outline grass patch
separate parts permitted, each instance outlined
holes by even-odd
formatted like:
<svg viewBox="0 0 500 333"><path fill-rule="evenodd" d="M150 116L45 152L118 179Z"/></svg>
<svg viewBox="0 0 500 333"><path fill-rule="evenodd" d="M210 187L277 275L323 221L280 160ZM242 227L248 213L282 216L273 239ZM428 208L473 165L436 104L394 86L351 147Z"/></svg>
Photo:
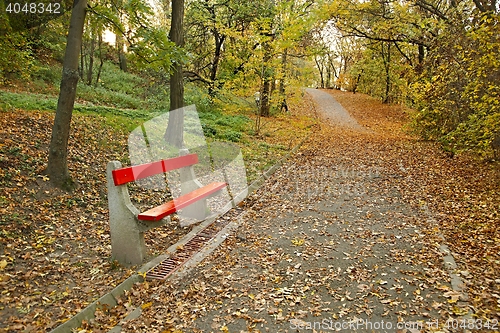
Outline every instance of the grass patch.
<svg viewBox="0 0 500 333"><path fill-rule="evenodd" d="M104 62L103 68L98 86L109 92L114 92L123 95L132 96L138 99L145 94L145 90L146 80L134 74L122 71L115 65L109 62ZM95 72L94 78L97 74Z"/></svg>
<svg viewBox="0 0 500 333"><path fill-rule="evenodd" d="M141 123L162 113L158 111L139 109L131 109L89 104L75 103L74 110L75 114L97 115L102 116L106 124L115 129L125 129L131 131ZM55 111L57 107L57 97L41 94L15 93L4 91L0 91L0 111L5 112L12 111L16 109L22 109L28 111Z"/></svg>
<svg viewBox="0 0 500 333"><path fill-rule="evenodd" d="M215 113L200 113L200 120L205 136L208 137L224 141L239 142L245 135L249 135L251 128L251 121L248 117L240 115L225 115L219 112Z"/></svg>
<svg viewBox="0 0 500 333"><path fill-rule="evenodd" d="M43 81L47 84L52 84L50 85L58 86L60 83L62 75L62 67L54 65L40 65L32 74L32 78L36 81Z"/></svg>
<svg viewBox="0 0 500 333"><path fill-rule="evenodd" d="M77 95L79 100L83 100L91 103L97 105L101 105L118 108L139 109L145 106L145 102L135 96L129 95L125 93L121 92L112 92L102 87L98 87L90 86L83 84L79 84L77 90Z"/></svg>
<svg viewBox="0 0 500 333"><path fill-rule="evenodd" d="M0 104L0 111L12 111L15 109L21 109L30 111L37 110L45 111L50 110L52 111L56 109L57 105L57 97L40 94L14 93L4 91L0 91L0 100L2 101Z"/></svg>

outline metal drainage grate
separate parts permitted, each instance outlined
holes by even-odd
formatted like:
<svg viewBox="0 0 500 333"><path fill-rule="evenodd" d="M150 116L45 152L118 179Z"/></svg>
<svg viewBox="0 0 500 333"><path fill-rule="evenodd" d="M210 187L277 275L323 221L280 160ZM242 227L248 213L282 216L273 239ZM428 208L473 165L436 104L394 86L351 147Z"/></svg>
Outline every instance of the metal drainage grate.
<svg viewBox="0 0 500 333"><path fill-rule="evenodd" d="M146 278L164 280L170 275L178 269L189 259L199 252L201 248L205 245L217 235L230 221L228 218L227 220L217 221L211 224L207 228L203 229L186 243L183 247L175 252L172 257L161 262L146 273Z"/></svg>

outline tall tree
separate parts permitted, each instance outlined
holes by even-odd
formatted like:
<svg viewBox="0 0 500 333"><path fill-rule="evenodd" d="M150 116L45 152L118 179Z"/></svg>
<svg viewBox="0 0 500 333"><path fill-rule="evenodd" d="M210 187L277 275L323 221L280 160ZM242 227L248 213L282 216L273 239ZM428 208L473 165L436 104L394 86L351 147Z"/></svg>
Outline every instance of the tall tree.
<svg viewBox="0 0 500 333"><path fill-rule="evenodd" d="M186 14L186 35L189 41L185 48L194 56L184 74L192 81L201 82L207 85L209 95L214 96L235 73L239 71L234 68L234 61L240 58L231 53L246 52L245 48L240 45L246 37L246 31L250 29L250 24L258 13L259 4L238 0L216 0L206 1L192 1Z"/></svg>
<svg viewBox="0 0 500 333"><path fill-rule="evenodd" d="M127 59L124 50L124 33L118 29L116 29L116 42L116 47L119 61L120 69L125 72L127 72ZM124 13L121 12L123 7L123 1L121 0L117 0L117 15L120 22L120 25L124 25Z"/></svg>
<svg viewBox="0 0 500 333"><path fill-rule="evenodd" d="M71 17L63 66L63 71L57 108L54 122L49 150L49 154L47 172L53 185L60 188L69 189L74 188L74 183L69 173L67 162L67 149L72 115L76 94L76 90L79 77L78 66L79 52L80 54L87 4L87 0L74 0L73 8Z"/></svg>
<svg viewBox="0 0 500 333"><path fill-rule="evenodd" d="M272 80L274 75L274 69L271 62L273 57L272 51L271 40L264 40L263 43L262 73L261 75L262 85L260 90L261 96L260 104L260 108L259 112L261 116L268 117L270 114L271 85ZM271 32L267 37L274 38L274 36Z"/></svg>
<svg viewBox="0 0 500 333"><path fill-rule="evenodd" d="M182 108L184 105L184 93L182 60L179 59L173 62L172 73L170 79L170 111L173 111ZM184 33L183 29L184 13L184 0L172 0L172 10L171 27L169 36L171 41L179 48L184 47ZM183 143L183 113L179 110L175 112L170 112L168 124L165 134L166 141L176 147L182 147Z"/></svg>

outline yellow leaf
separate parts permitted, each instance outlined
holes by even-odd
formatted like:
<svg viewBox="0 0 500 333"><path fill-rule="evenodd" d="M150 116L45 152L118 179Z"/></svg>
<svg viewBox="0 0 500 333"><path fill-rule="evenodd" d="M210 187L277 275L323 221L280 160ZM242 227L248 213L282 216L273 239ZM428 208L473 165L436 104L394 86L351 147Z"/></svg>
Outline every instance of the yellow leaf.
<svg viewBox="0 0 500 333"><path fill-rule="evenodd" d="M294 239L290 241L292 242L292 244L296 246L300 246L304 244L305 242L305 240L303 239Z"/></svg>
<svg viewBox="0 0 500 333"><path fill-rule="evenodd" d="M462 308L455 306L452 309L453 313L458 316L460 316L467 315L469 312L467 308Z"/></svg>
<svg viewBox="0 0 500 333"><path fill-rule="evenodd" d="M141 307L143 310L148 308L152 306L153 302L147 302L149 303L142 304Z"/></svg>
<svg viewBox="0 0 500 333"><path fill-rule="evenodd" d="M7 266L7 262L6 260L2 260L1 262L0 260L0 270L2 270Z"/></svg>

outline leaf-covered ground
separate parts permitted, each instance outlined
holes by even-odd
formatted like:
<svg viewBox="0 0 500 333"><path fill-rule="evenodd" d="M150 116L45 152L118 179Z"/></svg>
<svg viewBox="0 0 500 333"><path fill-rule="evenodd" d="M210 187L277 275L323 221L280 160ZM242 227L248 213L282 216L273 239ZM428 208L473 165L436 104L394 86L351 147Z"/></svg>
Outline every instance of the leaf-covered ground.
<svg viewBox="0 0 500 333"><path fill-rule="evenodd" d="M132 274L138 267L121 267L111 260L111 255L105 173L107 163L112 160L118 160L128 166L127 133L110 126L108 120L98 115L78 113L74 115L69 146L69 169L79 188L70 194L50 188L49 180L43 173L46 166L48 146L54 115L49 112L14 110L0 111L0 331L11 332L23 331L28 332L49 331L67 320ZM274 118L261 133L267 134L252 142L241 142L249 176L256 178L270 162L277 160L305 136L312 121L302 115L299 109L300 105L293 105L293 115ZM150 258L161 253L190 231L190 227L180 228L176 223L146 233L147 246L150 251ZM133 191L133 198L138 206L151 207L162 203L167 193Z"/></svg>
<svg viewBox="0 0 500 333"><path fill-rule="evenodd" d="M419 141L401 131L406 119L400 107L383 105L367 96L330 91L358 122L373 131L364 133L334 129L323 120L301 150L285 165L247 202L242 214L243 226L179 286L155 281L139 285L124 298L121 305L110 312L99 312L96 321L81 328L93 332L106 331L135 306L143 307L143 315L124 325L124 332L200 331L204 332L277 331L289 329L291 319L297 326L321 318L336 320L371 317L392 320L445 320L461 312L442 266L442 259L437 250L440 232L454 254L467 287L472 307L478 318L499 319L499 208L500 200L498 163L485 163L466 156L450 158L431 143ZM126 161L126 134L100 127L98 116L75 116L70 154L70 167L80 187L74 194L67 194L51 190L43 173L52 120L50 113L16 111L0 113L0 207L1 211L0 240L1 329L5 331L47 331L64 321L127 277L134 270L116 266L110 259L109 233L104 169L107 162L113 159ZM160 253L190 230L171 225L147 234L148 247L152 253ZM296 138L286 128L287 117L268 125L272 130L266 139L269 144L294 145ZM259 169L251 161L266 164L261 157L248 153L251 168ZM427 206L438 223L429 225ZM308 106L297 111L301 116L311 110Z"/></svg>
<svg viewBox="0 0 500 333"><path fill-rule="evenodd" d="M400 107L383 105L367 96L331 91L337 100L364 126L372 130L360 132L329 126L326 121L295 155L252 196L239 216L242 226L180 284L153 281L138 285L122 301L121 306L109 312L101 311L95 320L82 328L88 331L105 331L115 325L134 307L140 307L143 313L139 318L122 323L122 332L291 332L308 328L317 332L342 330L341 324L367 320L356 329L373 327L367 331L385 331L379 326L383 321L394 329L398 323L403 323L399 332L437 331L458 332L455 319L472 309L476 323L495 325L500 317L499 299L498 204L498 164L481 162L467 156L451 159L431 143L419 141L401 131L407 119ZM448 272L444 268L439 246L443 242L449 246L458 262L458 272L465 281L470 300L465 304L451 288Z"/></svg>

